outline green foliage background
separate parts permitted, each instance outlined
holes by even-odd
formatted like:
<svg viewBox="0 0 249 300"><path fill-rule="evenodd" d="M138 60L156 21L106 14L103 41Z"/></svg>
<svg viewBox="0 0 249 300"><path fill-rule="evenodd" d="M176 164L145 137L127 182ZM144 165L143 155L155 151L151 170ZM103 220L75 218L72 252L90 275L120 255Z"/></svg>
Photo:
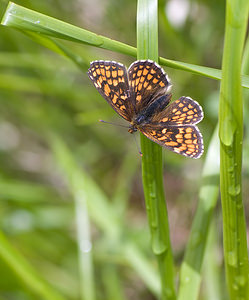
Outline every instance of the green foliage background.
<svg viewBox="0 0 249 300"><path fill-rule="evenodd" d="M47 40L31 34L27 35L5 26L0 26L0 228L0 275L0 299L118 299L156 299L160 293L158 269L151 251L149 229L147 223L141 176L141 160L134 141L126 129L99 123L99 118L126 125L112 110L96 91L86 74L90 61L97 59L117 60L128 66L136 58L91 46L57 40L50 44ZM220 204L215 209L213 220L212 213L217 200L219 175L213 167L220 160L216 142L209 144L217 124L219 104L219 81L172 68L165 67L173 85L173 99L189 95L203 106L205 117L199 126L204 138L205 150L203 158L193 161L163 149L164 184L167 202L170 232L175 264L176 282L187 279L185 264L181 264L185 253L185 261L196 261L196 273L202 270L203 279L199 299L227 299L222 244L222 225ZM175 28L166 15L167 1L159 1L159 55L167 59L220 69L224 41L225 1L189 1L189 12L183 25ZM28 1L22 0L15 3L101 35L136 47L136 1L128 0L89 1L85 0L69 1L58 0ZM193 219L201 208L196 206L199 198L205 198L206 204L210 206L206 232L201 237L192 228L192 238L185 251ZM243 167L243 182L248 182L248 122L244 122L245 140ZM202 269L202 260L191 256L191 250L202 245L204 252L207 230L210 235L207 252ZM247 213L248 207L248 185L244 184L243 194ZM0 5L0 17L4 12L8 2L1 0ZM245 96L245 120L249 120L247 100ZM186 297L183 286L178 299ZM205 183L214 189L205 190Z"/></svg>

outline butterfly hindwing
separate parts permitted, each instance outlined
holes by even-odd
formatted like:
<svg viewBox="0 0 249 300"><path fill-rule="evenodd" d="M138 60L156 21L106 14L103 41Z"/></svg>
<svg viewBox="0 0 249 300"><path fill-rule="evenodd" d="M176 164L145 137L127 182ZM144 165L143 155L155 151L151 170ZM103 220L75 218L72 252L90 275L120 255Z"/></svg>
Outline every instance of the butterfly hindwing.
<svg viewBox="0 0 249 300"><path fill-rule="evenodd" d="M125 66L119 63L111 61L100 61L102 60L92 62L88 71L88 75L91 80L96 88L99 92L107 101L118 114L122 116L125 120L131 121L131 117L133 113L134 109L130 100L129 85L128 81L127 72Z"/></svg>
<svg viewBox="0 0 249 300"><path fill-rule="evenodd" d="M187 126L173 126L163 127L159 125L148 124L138 129L148 138L162 146L167 148L172 151L188 157L198 158L202 155L203 151L203 141L202 136L200 132L197 127L193 125Z"/></svg>
<svg viewBox="0 0 249 300"><path fill-rule="evenodd" d="M181 97L181 98L173 102L166 108L157 114L153 115L151 121L153 123L159 123L164 124L168 126L187 125L193 125L199 123L203 118L203 112L201 106L195 101L188 97Z"/></svg>
<svg viewBox="0 0 249 300"><path fill-rule="evenodd" d="M149 105L159 97L165 95L170 89L171 84L167 75L164 71L159 65L152 61L148 60L139 60L130 65L128 71L128 75L133 101L135 101L135 109L137 114Z"/></svg>

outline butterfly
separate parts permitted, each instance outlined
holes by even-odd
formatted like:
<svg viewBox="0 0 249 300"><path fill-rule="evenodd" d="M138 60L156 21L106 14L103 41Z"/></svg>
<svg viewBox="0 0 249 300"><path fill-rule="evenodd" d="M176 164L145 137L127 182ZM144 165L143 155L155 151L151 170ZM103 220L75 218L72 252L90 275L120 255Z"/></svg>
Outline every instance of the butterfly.
<svg viewBox="0 0 249 300"><path fill-rule="evenodd" d="M150 60L138 60L132 63L128 69L122 64L117 62L100 60L91 62L88 72L88 76L98 91L118 114L130 123L128 132L132 133L138 130L148 138L154 142L174 152L188 157L199 158L202 154L204 149L202 136L196 124L200 122L203 118L203 111L200 105L189 97L184 96L173 102L171 102L172 95L170 91L172 85L167 75L161 67L156 63Z"/></svg>

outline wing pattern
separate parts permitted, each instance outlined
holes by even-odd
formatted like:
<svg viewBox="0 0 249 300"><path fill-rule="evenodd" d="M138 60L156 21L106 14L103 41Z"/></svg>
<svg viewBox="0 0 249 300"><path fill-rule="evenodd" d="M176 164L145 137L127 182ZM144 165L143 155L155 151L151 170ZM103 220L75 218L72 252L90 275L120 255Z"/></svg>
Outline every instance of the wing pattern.
<svg viewBox="0 0 249 300"><path fill-rule="evenodd" d="M149 60L138 60L132 64L127 71L124 65L111 61L96 61L92 62L88 71L88 75L99 92L119 115L130 122L130 127L129 132L140 130L146 137L164 147L176 153L193 158L199 158L202 154L204 149L202 135L196 125L203 119L203 112L201 106L195 101L188 97L182 97L175 101L170 103L171 97L170 91L171 85L169 78L162 68L154 62Z"/></svg>

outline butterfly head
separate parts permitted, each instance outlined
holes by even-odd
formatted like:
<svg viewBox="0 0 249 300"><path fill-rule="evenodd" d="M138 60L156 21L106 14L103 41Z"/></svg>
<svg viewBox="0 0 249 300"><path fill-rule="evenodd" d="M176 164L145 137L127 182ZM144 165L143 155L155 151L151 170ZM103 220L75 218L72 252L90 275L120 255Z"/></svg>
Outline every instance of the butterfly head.
<svg viewBox="0 0 249 300"><path fill-rule="evenodd" d="M130 123L130 125L128 131L128 132L132 134L133 133L137 131L137 127L135 122L132 120Z"/></svg>
<svg viewBox="0 0 249 300"><path fill-rule="evenodd" d="M133 119L131 120L128 132L132 133L137 131L139 129L140 125L142 125L145 121L146 123L146 116L147 118L146 114L142 113L138 114L140 115L135 115Z"/></svg>

